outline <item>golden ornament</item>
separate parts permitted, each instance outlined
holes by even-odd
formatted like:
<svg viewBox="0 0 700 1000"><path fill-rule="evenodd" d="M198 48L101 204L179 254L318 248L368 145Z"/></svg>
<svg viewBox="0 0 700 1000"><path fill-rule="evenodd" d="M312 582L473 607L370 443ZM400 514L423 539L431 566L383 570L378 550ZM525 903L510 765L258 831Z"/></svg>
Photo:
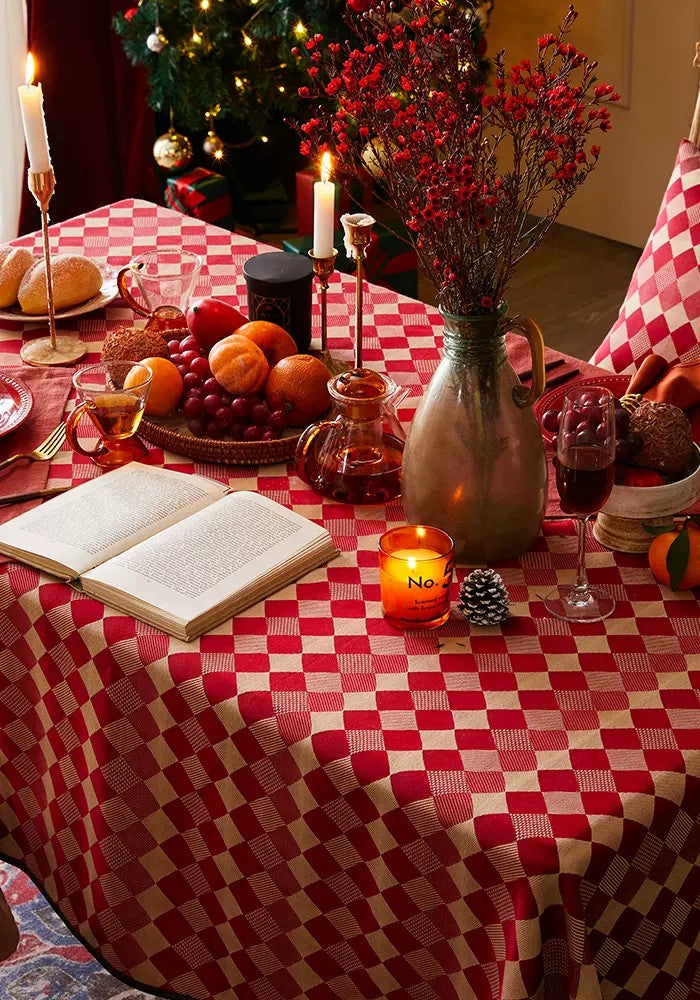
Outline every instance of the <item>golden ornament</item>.
<svg viewBox="0 0 700 1000"><path fill-rule="evenodd" d="M209 130L203 144L203 149L206 154L216 159L222 159L224 152L224 142L213 130Z"/></svg>
<svg viewBox="0 0 700 1000"><path fill-rule="evenodd" d="M153 149L154 160L162 168L168 170L182 170L190 164L193 154L193 150L189 138L179 133L171 127L168 132L160 136L155 142Z"/></svg>

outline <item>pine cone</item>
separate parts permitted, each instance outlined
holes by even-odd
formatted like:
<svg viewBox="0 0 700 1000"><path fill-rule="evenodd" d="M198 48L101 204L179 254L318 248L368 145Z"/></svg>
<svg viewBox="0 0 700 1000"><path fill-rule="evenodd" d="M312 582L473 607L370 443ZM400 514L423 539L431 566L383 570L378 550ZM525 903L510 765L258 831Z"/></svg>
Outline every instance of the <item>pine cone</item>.
<svg viewBox="0 0 700 1000"><path fill-rule="evenodd" d="M499 574L489 569L476 569L461 583L458 608L473 625L496 625L506 620L509 615L509 601L508 592Z"/></svg>

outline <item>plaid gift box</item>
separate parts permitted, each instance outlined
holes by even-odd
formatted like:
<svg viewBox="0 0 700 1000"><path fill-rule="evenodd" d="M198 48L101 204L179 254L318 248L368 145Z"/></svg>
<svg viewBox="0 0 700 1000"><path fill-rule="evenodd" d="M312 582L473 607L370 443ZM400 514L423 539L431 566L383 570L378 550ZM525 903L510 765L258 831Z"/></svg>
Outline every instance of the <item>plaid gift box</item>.
<svg viewBox="0 0 700 1000"><path fill-rule="evenodd" d="M231 198L228 181L222 175L203 168L197 167L183 174L166 179L165 200L167 206L184 214L227 228L234 229Z"/></svg>
<svg viewBox="0 0 700 1000"><path fill-rule="evenodd" d="M390 288L411 298L416 298L418 290L417 273L417 257L415 251L398 237L387 231L382 229L373 232L371 242L367 252L365 267L365 275L368 281L383 287ZM338 253L336 260L336 270L346 273L354 273L355 265L347 256L344 245L342 231L336 231L334 238L334 245ZM283 250L306 255L311 248L313 240L310 235L288 239L283 242Z"/></svg>

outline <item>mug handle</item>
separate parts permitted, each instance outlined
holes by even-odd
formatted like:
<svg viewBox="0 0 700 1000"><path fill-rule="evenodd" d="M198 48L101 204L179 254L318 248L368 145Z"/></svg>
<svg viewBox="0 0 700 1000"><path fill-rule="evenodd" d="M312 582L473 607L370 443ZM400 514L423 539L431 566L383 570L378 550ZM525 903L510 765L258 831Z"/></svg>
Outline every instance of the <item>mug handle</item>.
<svg viewBox="0 0 700 1000"><path fill-rule="evenodd" d="M132 309L133 311L142 316L148 317L150 314L149 310L136 300L126 284L126 275L132 271L131 264L119 271L117 277L117 286L120 295Z"/></svg>
<svg viewBox="0 0 700 1000"><path fill-rule="evenodd" d="M513 389L513 399L517 406L522 409L533 406L536 401L544 394L546 381L544 352L545 348L542 332L535 321L524 315L518 315L506 321L508 329L515 330L524 335L529 344L532 362L532 383L529 388L518 383Z"/></svg>
<svg viewBox="0 0 700 1000"><path fill-rule="evenodd" d="M79 442L77 436L77 424L84 413L91 409L93 405L90 401L84 401L76 406L69 415L66 421L66 436L70 445L74 450L83 455L90 458L106 454L108 450L103 444L99 444L97 449L91 451L84 448Z"/></svg>

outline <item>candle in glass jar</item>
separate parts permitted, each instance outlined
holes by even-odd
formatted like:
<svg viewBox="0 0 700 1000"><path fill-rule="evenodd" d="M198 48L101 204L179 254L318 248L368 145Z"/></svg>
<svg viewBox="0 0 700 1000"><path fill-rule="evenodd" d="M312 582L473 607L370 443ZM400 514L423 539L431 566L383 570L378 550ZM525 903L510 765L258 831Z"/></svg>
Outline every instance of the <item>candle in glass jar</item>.
<svg viewBox="0 0 700 1000"><path fill-rule="evenodd" d="M314 184L314 215L313 256L320 258L327 258L333 256L334 242L335 185L330 181L331 165L331 158L329 153L325 152L322 157L321 168L321 180Z"/></svg>
<svg viewBox="0 0 700 1000"><path fill-rule="evenodd" d="M28 154L30 170L35 173L42 173L51 169L51 164L46 126L43 107L43 95L41 84L33 85L34 73L34 61L31 52L27 54L25 84L18 88L19 99Z"/></svg>
<svg viewBox="0 0 700 1000"><path fill-rule="evenodd" d="M421 525L415 526L410 525L390 530L380 539L380 588L383 610L386 618L393 625L402 629L438 627L449 617L451 585L454 561L454 546L451 538L439 529Z"/></svg>

